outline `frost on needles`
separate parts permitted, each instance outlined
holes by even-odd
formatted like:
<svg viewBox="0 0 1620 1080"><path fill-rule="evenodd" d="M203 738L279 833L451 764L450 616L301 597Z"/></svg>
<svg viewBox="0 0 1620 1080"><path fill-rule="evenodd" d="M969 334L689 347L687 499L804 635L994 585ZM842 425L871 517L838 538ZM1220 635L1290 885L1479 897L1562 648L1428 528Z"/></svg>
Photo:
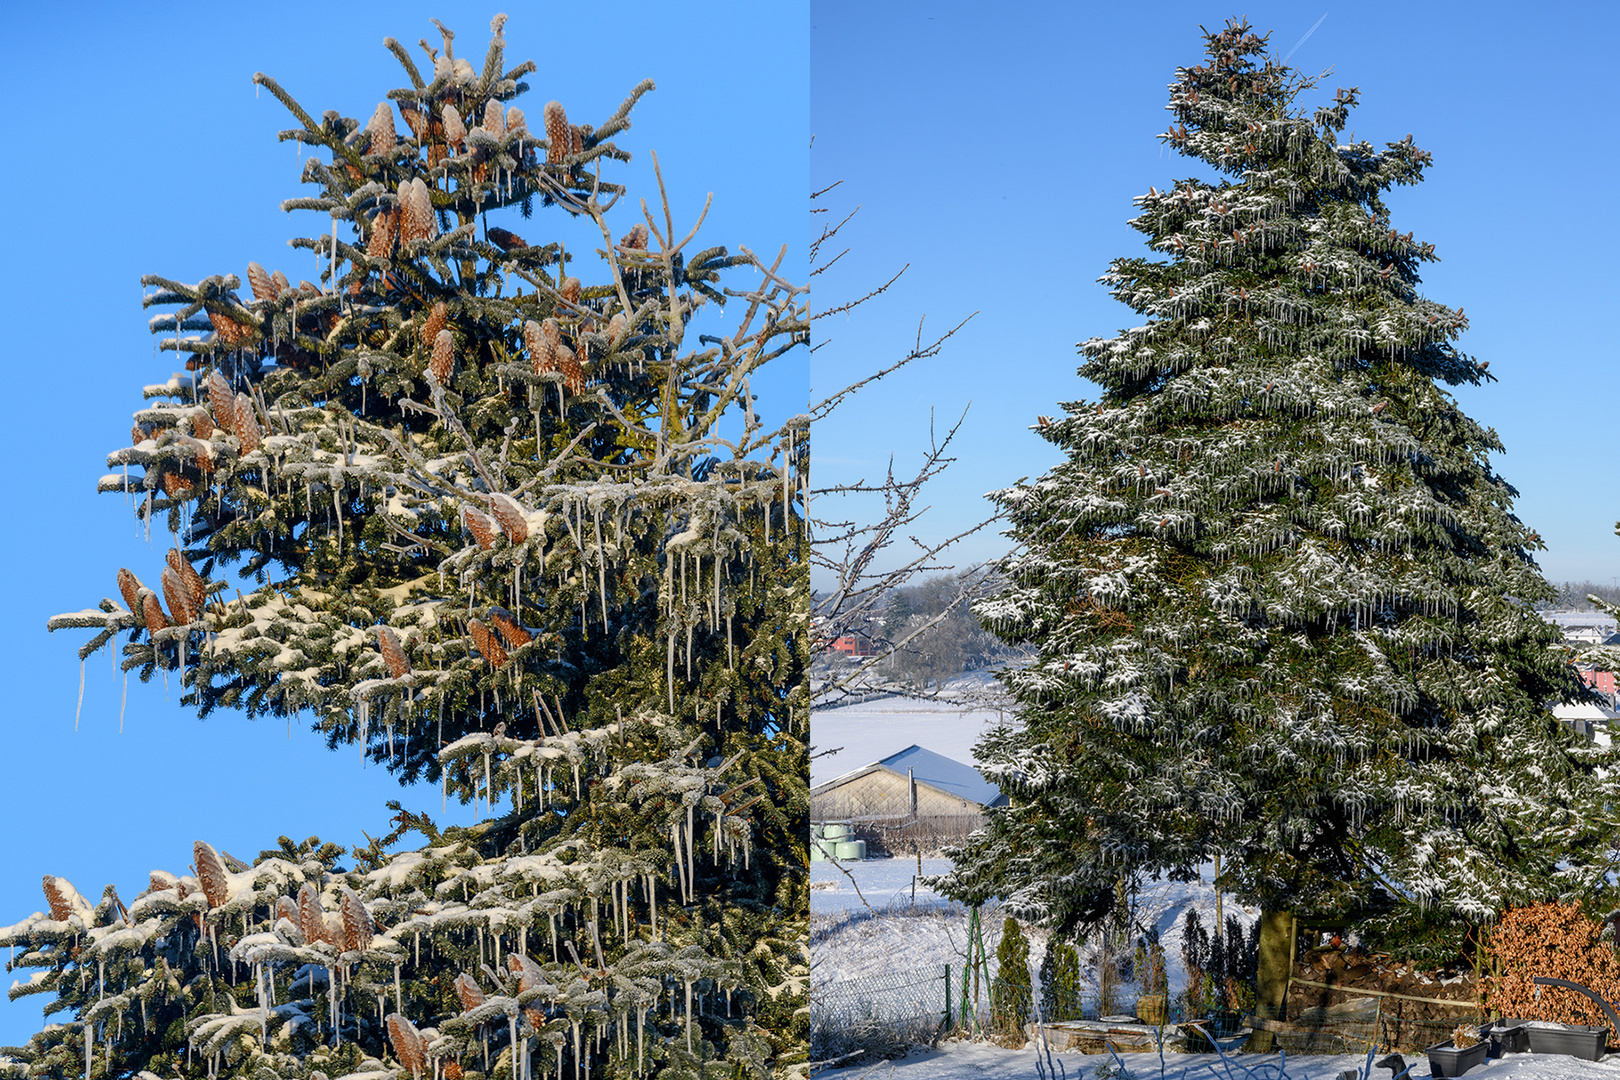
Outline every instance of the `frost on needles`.
<svg viewBox="0 0 1620 1080"><path fill-rule="evenodd" d="M1108 915L1118 882L1142 871L1185 876L1219 856L1222 888L1262 907L1262 996L1281 994L1293 914L1359 926L1365 939L1405 949L1431 930L1444 951L1508 903L1602 887L1615 754L1584 743L1552 717L1551 702L1588 700L1560 636L1530 606L1552 594L1532 559L1541 539L1511 512L1515 490L1490 467L1497 436L1465 416L1445 388L1490 378L1456 343L1467 317L1419 292L1420 270L1436 250L1392 222L1383 192L1420 181L1431 157L1408 137L1381 146L1342 140L1358 91L1344 88L1312 112L1299 104L1313 83L1273 61L1245 23L1207 34L1205 60L1175 72L1164 143L1199 163L1197 174L1139 196L1133 224L1152 254L1115 260L1102 280L1144 323L1082 344L1080 374L1102 388L1100 400L1065 402L1060 418L1035 427L1065 458L1043 477L997 493L1018 549L1002 565L1010 587L975 611L1008 641L1039 646L1036 662L1006 677L1021 706L1015 722L982 742L978 760L1012 801L959 851L947 891L970 902L1001 895L1015 912L1072 934Z"/></svg>
<svg viewBox="0 0 1620 1080"><path fill-rule="evenodd" d="M534 64L505 68L501 16L481 70L455 54L450 30L422 68L390 38L410 85L390 92L365 122L329 111L317 120L268 76L255 76L299 121L281 136L315 148L303 172L314 193L282 204L325 220L293 245L321 256L320 282L292 282L258 265L191 284L149 276L152 331L186 369L151 386L99 489L120 494L167 550L157 571L117 571L118 596L49 624L95 631L80 656L121 645L124 671L177 679L200 716L224 706L252 716L310 714L329 742L487 808L489 821L441 833L428 819L399 811L393 832L352 855L311 839L238 863L199 840L191 873L159 872L128 906L111 889L93 906L62 879L44 879L49 908L0 935L34 976L11 994L46 993L62 1018L15 1052L26 1075L419 1076L759 1076L803 1062L807 892L802 851L807 802L806 420L770 426L755 412L754 375L805 343L806 293L750 254L699 246L671 207L638 213L610 173L643 83L599 126L575 124L556 100L533 123L515 103ZM601 245L587 258L544 240L542 211L592 223ZM395 850L413 830L426 846Z"/></svg>

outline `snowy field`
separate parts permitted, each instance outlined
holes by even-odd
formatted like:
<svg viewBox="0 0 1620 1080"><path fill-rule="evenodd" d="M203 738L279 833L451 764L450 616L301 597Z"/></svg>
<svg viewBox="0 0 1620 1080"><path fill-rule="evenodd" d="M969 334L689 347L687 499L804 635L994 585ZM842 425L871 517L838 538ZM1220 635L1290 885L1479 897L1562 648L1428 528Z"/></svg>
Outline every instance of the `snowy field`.
<svg viewBox="0 0 1620 1080"><path fill-rule="evenodd" d="M896 697L885 697L835 708L814 710L811 716L813 755L838 748L837 754L811 758L811 783L813 787L899 752L914 744L964 764L974 765L973 747L983 734L998 723L1002 713L994 708L954 706L949 701L925 701Z"/></svg>
<svg viewBox="0 0 1620 1080"><path fill-rule="evenodd" d="M1226 1066L1214 1054L1165 1054L1162 1071L1157 1055L1135 1054L1121 1056L1129 1074L1118 1080L1268 1080L1336 1080L1343 1070L1362 1070L1366 1063L1365 1055L1289 1057L1284 1061L1280 1055L1234 1055ZM984 1043L948 1042L933 1050L917 1053L900 1060L815 1073L820 1080L1038 1080L1035 1050L1008 1050ZM1517 1054L1490 1060L1466 1073L1467 1080L1617 1080L1620 1076L1620 1054L1611 1054L1602 1062L1588 1062L1561 1055ZM1088 1080L1106 1074L1114 1064L1111 1056L1053 1052L1052 1061L1061 1070L1055 1080ZM1426 1080L1429 1074L1427 1059L1418 1058L1410 1074L1413 1080ZM1374 1068L1371 1080L1389 1080L1389 1072Z"/></svg>
<svg viewBox="0 0 1620 1080"><path fill-rule="evenodd" d="M811 946L814 981L820 986L836 980L871 977L897 970L938 971L947 963L961 965L966 955L968 911L918 884L914 906L911 889L917 866L915 859L893 858L840 864L855 877L855 884L832 863L811 863ZM1200 881L1184 883L1149 881L1136 898L1135 922L1157 930L1166 953L1167 974L1172 995L1186 988L1186 970L1180 955L1185 912L1196 909L1206 930L1214 927L1216 902L1211 867L1205 867ZM983 914L987 950L992 966L1002 920L992 904ZM1258 917L1258 909L1240 907L1228 897L1221 908L1223 917L1236 915L1247 933ZM1032 971L1038 971L1045 952L1046 937L1040 930L1029 932ZM950 868L948 859L923 859L924 875L941 874ZM870 913L857 896L855 885L875 913ZM1090 959L1090 949L1081 949L1083 967Z"/></svg>

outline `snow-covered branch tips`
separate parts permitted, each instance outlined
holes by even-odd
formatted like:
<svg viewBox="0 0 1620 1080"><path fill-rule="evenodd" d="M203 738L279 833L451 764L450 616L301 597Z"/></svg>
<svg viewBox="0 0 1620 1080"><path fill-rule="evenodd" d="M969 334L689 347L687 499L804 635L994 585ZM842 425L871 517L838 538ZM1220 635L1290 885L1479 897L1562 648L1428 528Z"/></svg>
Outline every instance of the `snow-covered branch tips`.
<svg viewBox="0 0 1620 1080"><path fill-rule="evenodd" d="M150 386L98 489L121 495L150 534L167 526L160 569L107 567L119 595L48 625L95 630L80 657L118 644L126 674L177 673L186 703L203 716L222 706L252 715L310 713L331 747L351 743L407 780L427 778L492 815L473 845L481 859L589 848L592 883L542 904L569 934L610 884L633 907L625 880L661 875L686 905L753 903L716 941L719 913L659 938L709 957L753 955L733 982L753 996L734 1013L701 997L722 993L708 959L693 958L699 1005L714 1021L684 1053L763 1061L797 1048L793 981L803 909L808 573L804 523L809 419L757 401L751 386L766 364L798 363L808 336L807 291L784 278L783 260L696 242L708 206L677 206L658 172L657 199L631 200L612 176L644 82L597 124L576 123L558 100L544 104L534 127L518 104L534 63L506 68L500 16L481 70L454 53L450 30L422 68L390 38L408 79L362 121L328 110L319 121L268 75L255 76L298 120L281 138L306 143L305 195L282 205L319 214L320 226L291 244L315 255L318 280L297 283L244 257L248 292L234 273L190 283L147 276L152 333L184 367ZM572 237L572 249L544 239L547 220ZM601 1035L578 1054L611 1055ZM602 1014L618 1024L634 995Z"/></svg>

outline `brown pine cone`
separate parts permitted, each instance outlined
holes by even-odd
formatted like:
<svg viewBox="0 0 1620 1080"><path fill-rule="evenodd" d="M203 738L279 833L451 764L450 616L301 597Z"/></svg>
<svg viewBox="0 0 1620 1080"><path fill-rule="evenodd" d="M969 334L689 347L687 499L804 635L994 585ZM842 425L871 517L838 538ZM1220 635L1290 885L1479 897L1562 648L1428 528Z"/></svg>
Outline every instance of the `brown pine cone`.
<svg viewBox="0 0 1620 1080"><path fill-rule="evenodd" d="M510 542L514 544L524 543L528 537L528 525L521 507L512 499L501 492L490 495L490 512Z"/></svg>
<svg viewBox="0 0 1620 1080"><path fill-rule="evenodd" d="M312 886L306 882L300 889L297 900L299 929L304 941L305 946L311 946L325 937L325 913L318 895Z"/></svg>
<svg viewBox="0 0 1620 1080"><path fill-rule="evenodd" d="M531 634L506 610L498 607L491 610L490 619L509 649L516 649L533 641Z"/></svg>
<svg viewBox="0 0 1620 1080"><path fill-rule="evenodd" d="M386 209L378 212L372 222L372 230L368 242L366 252L371 258L385 258L392 254L397 227L397 217L395 212Z"/></svg>
<svg viewBox="0 0 1620 1080"><path fill-rule="evenodd" d="M451 103L443 106L443 131L446 144L452 147L462 143L466 136L466 128L458 110Z"/></svg>
<svg viewBox="0 0 1620 1080"><path fill-rule="evenodd" d="M374 935L374 925L368 912L357 893L352 888L344 887L341 894L340 909L343 932L343 951L362 951L369 947Z"/></svg>
<svg viewBox="0 0 1620 1080"><path fill-rule="evenodd" d="M52 875L44 875L42 881L44 891L52 919L59 922L67 920L73 912L70 897L72 886L64 880Z"/></svg>
<svg viewBox="0 0 1620 1080"><path fill-rule="evenodd" d="M419 340L424 348L432 348L439 333L447 326L448 312L445 303L441 301L435 303L419 332Z"/></svg>
<svg viewBox="0 0 1620 1080"><path fill-rule="evenodd" d="M220 907L228 898L228 874L217 852L207 843L199 840L194 843L194 859L199 881L210 908Z"/></svg>
<svg viewBox="0 0 1620 1080"><path fill-rule="evenodd" d="M166 554L167 566L177 574L190 600L190 610L196 613L190 621L194 621L205 608L207 593L207 582L194 568L179 549L171 548Z"/></svg>
<svg viewBox="0 0 1620 1080"><path fill-rule="evenodd" d="M189 498L195 487L194 482L171 469L165 471L160 475L159 484L165 495L172 499Z"/></svg>
<svg viewBox="0 0 1620 1080"><path fill-rule="evenodd" d="M499 668L506 663L507 651L488 626L476 618L469 621L469 635L476 650L493 667Z"/></svg>
<svg viewBox="0 0 1620 1080"><path fill-rule="evenodd" d="M210 411L219 427L234 435L235 413L235 395L228 381L219 369L215 368L210 374L207 385Z"/></svg>
<svg viewBox="0 0 1620 1080"><path fill-rule="evenodd" d="M577 305L581 295L581 284L577 277L567 276L562 279L558 291L562 298L570 305Z"/></svg>
<svg viewBox="0 0 1620 1080"><path fill-rule="evenodd" d="M453 370L454 354L454 340L451 330L445 329L439 331L435 337L431 355L429 371L440 386L447 386Z"/></svg>
<svg viewBox="0 0 1620 1080"><path fill-rule="evenodd" d="M649 232L645 223L636 223L619 241L620 247L626 250L646 250Z"/></svg>
<svg viewBox="0 0 1620 1080"><path fill-rule="evenodd" d="M490 549L494 542L494 528L490 519L477 510L470 507L464 507L462 511L463 522L466 527L473 535L480 548L486 550Z"/></svg>
<svg viewBox="0 0 1620 1080"><path fill-rule="evenodd" d="M420 140L423 134L426 124L425 118L419 107L409 103L400 103L400 111L402 116L414 137Z"/></svg>
<svg viewBox="0 0 1620 1080"><path fill-rule="evenodd" d="M394 123L393 111L388 103L384 102L378 105L367 127L367 131L372 136L368 155L379 155L386 154L395 148L397 141L397 133Z"/></svg>
<svg viewBox="0 0 1620 1080"><path fill-rule="evenodd" d="M567 120L565 111L561 103L554 100L544 106L543 116L547 139L547 164L560 164L572 152L573 140L573 132Z"/></svg>
<svg viewBox="0 0 1620 1080"><path fill-rule="evenodd" d="M543 331L541 324L529 319L524 325L523 334L525 345L530 355L534 371L538 374L552 370L551 364L553 347L551 340ZM548 319L547 321L555 325L555 320Z"/></svg>
<svg viewBox="0 0 1620 1080"><path fill-rule="evenodd" d="M503 228L497 227L489 227L486 234L489 241L499 247L504 251L508 251L529 246L522 237Z"/></svg>
<svg viewBox="0 0 1620 1080"><path fill-rule="evenodd" d="M421 1037L414 1025L399 1013L390 1013L386 1018L389 1039L396 1058L407 1073L419 1075L427 1070L427 1062Z"/></svg>
<svg viewBox="0 0 1620 1080"><path fill-rule="evenodd" d="M257 262L249 262L247 271L250 288L256 301L268 301L273 300L280 294L270 275Z"/></svg>
<svg viewBox="0 0 1620 1080"><path fill-rule="evenodd" d="M520 136L527 137L528 133L525 115L520 108L514 106L507 109L505 117L505 123L506 133L508 137Z"/></svg>
<svg viewBox="0 0 1620 1080"><path fill-rule="evenodd" d="M573 351L567 344L559 344L556 351L555 365L557 370L563 374L565 384L570 393L578 395L585 389L585 376L584 371Z"/></svg>
<svg viewBox="0 0 1620 1080"><path fill-rule="evenodd" d="M500 103L493 99L486 101L482 124L483 130L498 139L504 137L505 133L504 115Z"/></svg>
<svg viewBox="0 0 1620 1080"><path fill-rule="evenodd" d="M198 619L191 607L190 595L179 576L172 568L165 567L160 576L160 584L165 602L180 624L190 624Z"/></svg>
<svg viewBox="0 0 1620 1080"><path fill-rule="evenodd" d="M212 418L205 409L198 409L191 414L191 422L192 434L199 439L208 441L214 430L214 423Z"/></svg>
<svg viewBox="0 0 1620 1080"><path fill-rule="evenodd" d="M162 610L161 605L154 593L149 590L144 590L142 596L142 613L149 635L155 635L157 631L164 629L170 625Z"/></svg>
<svg viewBox="0 0 1620 1080"><path fill-rule="evenodd" d="M120 568L117 573L117 584L126 607L131 613L140 614L142 610L139 594L144 587L133 573L125 568Z"/></svg>
<svg viewBox="0 0 1620 1080"><path fill-rule="evenodd" d="M583 151L583 130L580 126L574 125L570 125L570 150L573 155L580 155Z"/></svg>
<svg viewBox="0 0 1620 1080"><path fill-rule="evenodd" d="M238 322L227 315L205 311L214 330L216 340L231 351L243 347L255 339L257 332L253 326Z"/></svg>
<svg viewBox="0 0 1620 1080"><path fill-rule="evenodd" d="M463 1073L458 1061L445 1061L442 1067L442 1072L443 1080L463 1080Z"/></svg>
<svg viewBox="0 0 1620 1080"><path fill-rule="evenodd" d="M380 623L376 628L379 648L391 677L398 678L410 673L412 669L399 639L391 627Z"/></svg>
<svg viewBox="0 0 1620 1080"><path fill-rule="evenodd" d="M462 972L452 983L461 1005L463 1012L468 1012L485 1003L485 994L472 975Z"/></svg>
<svg viewBox="0 0 1620 1080"><path fill-rule="evenodd" d="M234 408L235 433L239 440L242 453L250 453L262 444L262 432L257 421L252 401L245 393L239 392L236 396Z"/></svg>

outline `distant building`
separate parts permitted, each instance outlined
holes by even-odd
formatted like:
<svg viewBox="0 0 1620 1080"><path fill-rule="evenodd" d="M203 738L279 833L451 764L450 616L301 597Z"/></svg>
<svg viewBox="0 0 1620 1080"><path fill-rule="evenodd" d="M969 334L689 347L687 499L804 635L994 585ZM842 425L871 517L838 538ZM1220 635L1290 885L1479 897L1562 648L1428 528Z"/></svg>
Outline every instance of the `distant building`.
<svg viewBox="0 0 1620 1080"><path fill-rule="evenodd" d="M984 809L1006 804L1007 798L975 768L915 745L811 789L811 820L817 822L850 822L855 835L891 852L931 848L965 836L983 823Z"/></svg>

